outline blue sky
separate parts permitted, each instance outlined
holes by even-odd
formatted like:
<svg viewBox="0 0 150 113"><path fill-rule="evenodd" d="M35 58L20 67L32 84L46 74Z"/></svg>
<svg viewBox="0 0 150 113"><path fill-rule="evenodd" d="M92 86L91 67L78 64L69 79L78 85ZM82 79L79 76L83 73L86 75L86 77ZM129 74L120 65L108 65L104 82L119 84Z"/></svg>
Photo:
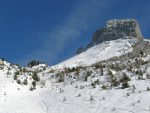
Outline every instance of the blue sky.
<svg viewBox="0 0 150 113"><path fill-rule="evenodd" d="M31 59L37 59L45 62L51 65L55 64L74 55L77 49L81 46L86 46L87 43L91 41L92 36L95 30L100 28L104 26L105 22L110 19L123 18L133 18L137 19L140 25L142 32L143 36L147 38L150 37L150 12L149 14L150 0L42 0L0 0L0 53L0 57L3 57L9 61L15 63L23 65L27 64Z"/></svg>

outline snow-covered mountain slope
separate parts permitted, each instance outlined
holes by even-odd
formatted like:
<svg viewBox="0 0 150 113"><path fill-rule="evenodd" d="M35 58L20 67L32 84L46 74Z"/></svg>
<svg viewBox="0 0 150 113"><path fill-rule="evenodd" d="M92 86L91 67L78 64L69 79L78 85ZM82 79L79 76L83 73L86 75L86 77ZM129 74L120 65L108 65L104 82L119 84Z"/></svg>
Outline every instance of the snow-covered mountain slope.
<svg viewBox="0 0 150 113"><path fill-rule="evenodd" d="M31 68L27 67L20 69L16 66L11 66L11 64L4 61L1 66L0 73L0 113L77 113L140 113L150 113L150 103L148 99L150 96L150 78L150 54L139 57L122 62L118 61L114 62L113 60L110 64L105 61L104 64L99 65L105 65L105 67L95 66L91 66L77 69L69 71L67 73L56 70L50 72L46 71L50 69L50 68L43 64L38 65ZM93 47L86 51L72 58L65 62L67 66L71 65L76 66L75 62L82 58L82 60L88 62L88 60L92 62L85 65L90 65L102 59L105 60L118 55L119 56L126 53L133 51L132 45L136 44L136 40L132 39L119 39L108 42L103 43ZM110 87L111 82L109 82L110 77L109 72L110 70L114 77L121 79L121 74L124 73L132 80L128 81L130 87L123 89L122 88L123 81L122 83L119 79L120 84L118 86ZM36 82L36 89L32 91L29 90L30 86L33 80L32 75L34 71L37 71L40 77L40 81ZM28 82L28 86L21 83L17 85L17 80L24 78L24 75ZM19 77L15 81L13 72L17 71L21 72L17 76ZM106 54L101 58L101 53ZM64 80L60 81L60 75ZM100 58L95 59L95 55ZM62 63L59 67L64 66ZM41 87L44 82L45 86ZM93 56L89 55L93 54Z"/></svg>
<svg viewBox="0 0 150 113"><path fill-rule="evenodd" d="M44 101L46 106L47 106L47 113L55 112L58 113L62 112L63 113L76 113L74 112L81 113L146 113L150 112L150 103L147 98L150 98L149 91L150 83L150 79L147 79L147 76L150 76L150 66L149 61L150 55L147 55L146 57L132 59L130 59L121 63L121 62L117 61L117 62L111 62L114 66L107 67L107 62L104 63L106 67L103 70L104 75L100 75L101 71L101 67L95 67L81 68L79 72L77 71L73 72L68 72L66 77L65 78L64 82L58 83L52 83L51 88L47 92L46 96L44 91L42 95L45 95ZM109 87L108 76L107 69L110 68L114 68L114 69L111 69L111 70L115 77L120 78L120 73L126 73L128 77L129 76L131 80L129 82L130 87L122 90L121 86L104 89L102 87L104 84ZM115 63L120 67L123 67L120 65L125 65L127 66L123 69L120 70L117 66L118 71L115 71L115 67ZM87 82L83 79L87 72L91 72L92 74L88 77ZM140 59L142 59L147 62L142 63L139 68L139 65L138 67ZM139 75L136 71L138 70L142 70L142 75L141 74ZM76 81L76 77L78 72L79 75L78 76L80 79ZM133 68L131 70L127 70L128 66ZM93 89L93 87L92 83L96 84ZM97 80L99 80L99 82L97 85ZM136 60L137 64L133 64L135 63ZM139 77L142 76L140 80ZM132 64L127 64L127 63L131 63ZM137 61L137 59L139 59L139 61ZM55 75L54 73L51 74Z"/></svg>
<svg viewBox="0 0 150 113"><path fill-rule="evenodd" d="M104 42L94 46L83 52L63 62L62 62L55 66L53 67L59 68L70 67L85 66L89 66L100 61L106 60L116 56L120 56L127 53L132 52L133 48L132 47L136 42L137 40L134 38L123 38L125 39L120 39L109 41Z"/></svg>
<svg viewBox="0 0 150 113"><path fill-rule="evenodd" d="M0 113L150 113L150 100L149 102L150 95L150 56L149 39L144 42L141 36L135 38L134 35L139 36L139 29L135 31L137 24L135 21L127 20L114 20L108 22L107 28L102 30L104 33L98 32L96 34L96 38L95 42L98 44L75 56L54 66L50 67L45 64L34 65L30 65L27 67L22 67L11 64L5 61L0 60ZM137 55L133 57L128 57L130 52L133 53L137 52ZM116 56L127 56L126 60L122 60L121 57L116 59ZM65 67L76 67L74 68L63 68ZM104 43L98 43L102 41ZM121 36L120 33L120 28L121 30ZM112 60L108 59L115 58Z"/></svg>
<svg viewBox="0 0 150 113"><path fill-rule="evenodd" d="M136 85L136 89L134 93L132 92L132 88L128 89L119 89L105 90L101 90L98 86L96 89L88 88L85 87L84 89L76 88L77 86L80 87L81 83L81 82L71 85L67 85L62 87L61 85L56 87L55 88L48 91L47 89L47 93L44 92L42 93L45 104L46 107L47 105L47 113L95 113L147 113L150 111L148 98L150 98L149 92L145 90L148 85L149 87L149 81L135 81L130 83L132 84L130 85L134 84ZM60 89L64 91L60 92Z"/></svg>
<svg viewBox="0 0 150 113"><path fill-rule="evenodd" d="M105 90L101 88L101 85L96 85L96 88L92 88L90 83L90 79L88 82L78 81L71 83L69 79L64 82L51 84L51 86L46 88L37 88L37 90L33 91L32 92L27 89L26 86L16 84L13 80L12 78L7 78L6 74L7 70L5 71L0 71L0 106L0 113L77 113L131 113L149 113L150 109L150 103L148 99L149 97L150 99L150 93L147 89L147 87L150 87L150 80L146 79L147 80L138 80L136 76L131 77L132 80L129 83L131 87L126 89L124 89L118 88L120 87ZM104 76L98 76L96 77L101 77L101 82ZM147 72L150 72L150 68L148 68ZM136 88L132 87L133 83Z"/></svg>
<svg viewBox="0 0 150 113"><path fill-rule="evenodd" d="M41 99L38 93L37 92L33 92L29 91L29 89L25 86L20 85L16 83L13 79L12 75L11 75L8 77L6 68L5 70L0 70L0 113L44 113L45 111L41 102Z"/></svg>

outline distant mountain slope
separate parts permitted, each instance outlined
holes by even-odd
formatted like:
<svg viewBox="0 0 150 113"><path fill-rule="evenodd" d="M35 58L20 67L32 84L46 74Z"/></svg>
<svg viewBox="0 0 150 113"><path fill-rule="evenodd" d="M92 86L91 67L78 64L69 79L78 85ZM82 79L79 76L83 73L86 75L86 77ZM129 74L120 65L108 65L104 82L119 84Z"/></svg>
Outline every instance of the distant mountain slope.
<svg viewBox="0 0 150 113"><path fill-rule="evenodd" d="M116 57L129 53L133 51L133 53L129 56L136 56L136 54L142 52L143 50L148 51L149 51L150 48L148 47L150 44L146 39L144 42L143 38L140 28L137 21L134 19L114 19L112 20L107 21L106 25L101 29L96 31L93 36L92 39L92 40L85 48L81 47L78 49L77 53L78 54L73 57L63 62L62 62L55 66L52 67L57 68L72 67L83 66L89 66L98 62L110 59L111 58ZM135 50L134 52L133 50L133 46ZM136 48L135 46L136 44Z"/></svg>
<svg viewBox="0 0 150 113"><path fill-rule="evenodd" d="M87 66L91 65L100 61L106 60L116 56L120 56L127 53L131 52L133 49L133 47L132 46L138 41L134 38L127 38L127 37L123 39L119 39L111 41L104 42L100 44L96 45L93 47L92 47L85 51L63 62L62 62L55 66L53 66L59 68L68 67L85 66Z"/></svg>

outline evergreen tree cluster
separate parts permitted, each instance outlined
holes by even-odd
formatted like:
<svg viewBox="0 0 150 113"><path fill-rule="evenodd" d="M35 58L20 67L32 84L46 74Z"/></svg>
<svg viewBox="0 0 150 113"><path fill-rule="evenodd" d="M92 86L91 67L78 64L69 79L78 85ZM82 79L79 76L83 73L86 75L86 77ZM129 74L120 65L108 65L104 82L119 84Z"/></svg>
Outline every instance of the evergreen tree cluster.
<svg viewBox="0 0 150 113"><path fill-rule="evenodd" d="M37 60L33 60L28 63L28 67L31 67L41 64L41 62Z"/></svg>

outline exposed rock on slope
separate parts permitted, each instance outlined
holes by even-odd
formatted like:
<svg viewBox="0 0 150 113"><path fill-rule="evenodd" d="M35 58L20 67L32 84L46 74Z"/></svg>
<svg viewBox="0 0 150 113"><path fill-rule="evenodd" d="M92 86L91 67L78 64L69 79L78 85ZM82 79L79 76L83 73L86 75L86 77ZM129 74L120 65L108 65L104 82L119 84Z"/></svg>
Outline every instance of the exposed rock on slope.
<svg viewBox="0 0 150 113"><path fill-rule="evenodd" d="M96 31L94 34L92 41L93 44L97 44L102 42L105 41L116 40L114 39L122 38L126 36L131 37L135 37L140 40L144 39L142 37L142 35L137 21L133 19L113 19L115 20L111 20L107 21L106 25L105 27L101 29Z"/></svg>
<svg viewBox="0 0 150 113"><path fill-rule="evenodd" d="M142 42L143 41L143 37L141 33L140 28L137 21L134 19L115 19L107 21L106 25L102 28L96 31L93 35L92 41L88 44L86 48L81 47L81 48L78 49L77 54L79 54L84 51L93 46L106 41L116 40L117 39L127 37L131 38L135 37L137 39Z"/></svg>

